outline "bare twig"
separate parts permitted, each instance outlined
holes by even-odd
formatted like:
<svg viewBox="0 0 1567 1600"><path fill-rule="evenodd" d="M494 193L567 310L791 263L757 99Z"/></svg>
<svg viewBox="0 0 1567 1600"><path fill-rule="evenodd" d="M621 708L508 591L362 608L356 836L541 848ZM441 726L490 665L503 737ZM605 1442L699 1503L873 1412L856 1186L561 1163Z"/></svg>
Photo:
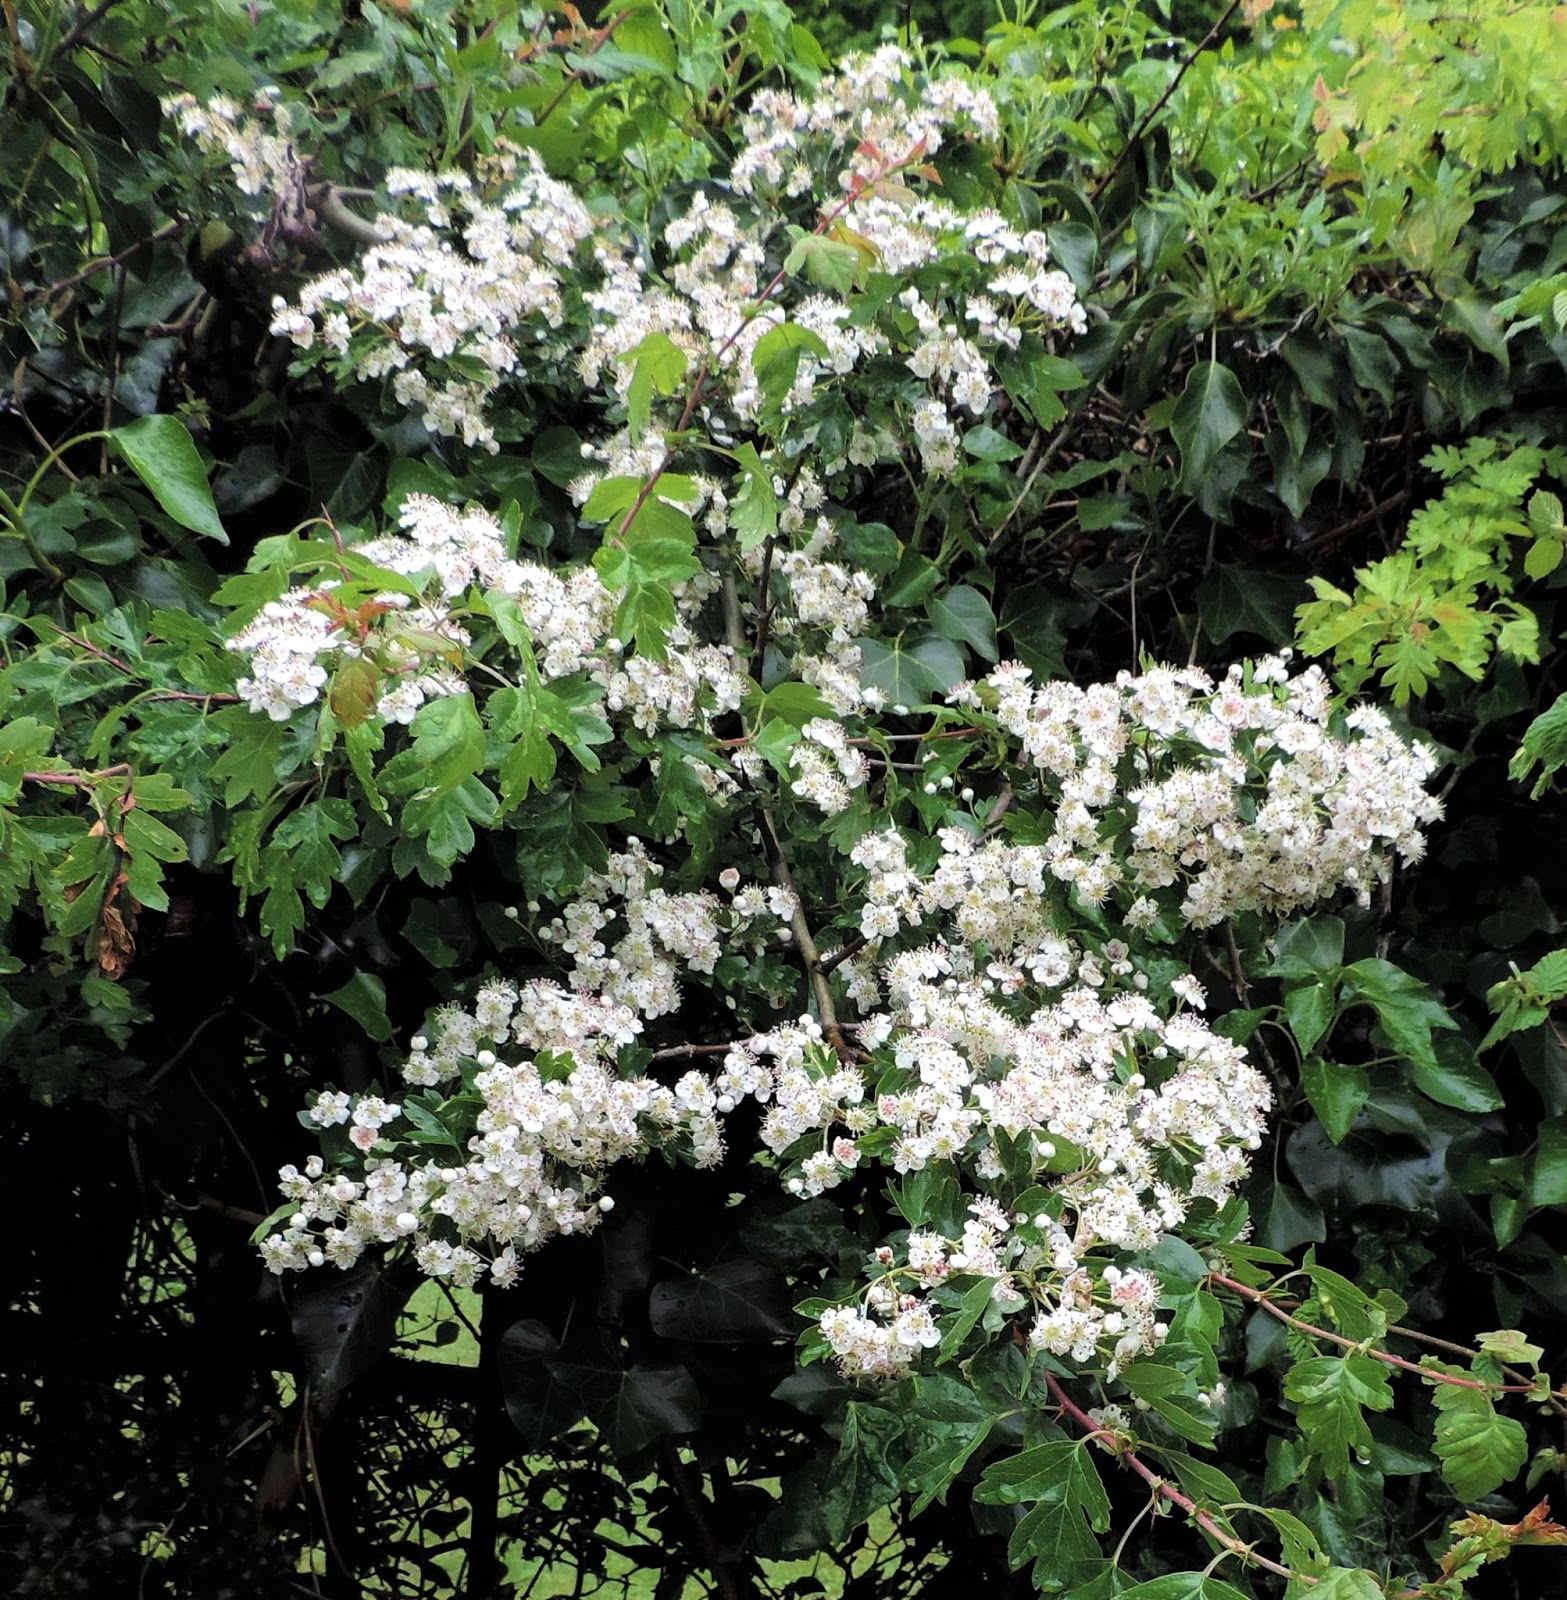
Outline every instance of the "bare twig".
<svg viewBox="0 0 1567 1600"><path fill-rule="evenodd" d="M1138 123L1108 171L1092 190L1091 197L1095 202L1113 181L1126 161L1175 92L1194 63L1217 39L1224 28L1240 7L1241 0L1232 0L1229 5L1198 44L1187 54L1165 91Z"/></svg>
<svg viewBox="0 0 1567 1600"><path fill-rule="evenodd" d="M120 0L102 0L89 12L79 13L76 21L57 46L55 54L67 54L81 44L92 29Z"/></svg>

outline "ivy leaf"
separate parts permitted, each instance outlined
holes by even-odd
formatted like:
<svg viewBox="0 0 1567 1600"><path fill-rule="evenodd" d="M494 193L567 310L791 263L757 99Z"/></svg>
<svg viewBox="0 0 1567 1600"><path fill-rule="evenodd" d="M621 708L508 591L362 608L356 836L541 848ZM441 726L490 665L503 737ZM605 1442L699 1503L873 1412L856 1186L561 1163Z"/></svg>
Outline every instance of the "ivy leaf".
<svg viewBox="0 0 1567 1600"><path fill-rule="evenodd" d="M181 526L227 545L228 538L213 501L205 467L188 430L180 419L167 413L144 416L109 433L109 445L128 464L165 512Z"/></svg>
<svg viewBox="0 0 1567 1600"><path fill-rule="evenodd" d="M292 1332L309 1374L311 1399L318 1404L338 1396L380 1361L391 1344L399 1311L407 1297L408 1284L369 1254L346 1271L312 1276L289 1299Z"/></svg>
<svg viewBox="0 0 1567 1600"><path fill-rule="evenodd" d="M506 1329L499 1342L498 1363L501 1391L509 1418L529 1450L539 1449L575 1423L583 1414L582 1404L575 1394L549 1370L548 1361L558 1353L558 1342L544 1323L525 1318Z"/></svg>
<svg viewBox="0 0 1567 1600"><path fill-rule="evenodd" d="M1294 988L1285 994L1285 1008L1290 1027L1302 1052L1308 1055L1331 1027L1335 1011L1335 990L1328 983L1316 982Z"/></svg>
<svg viewBox="0 0 1567 1600"><path fill-rule="evenodd" d="M1218 565L1200 587L1197 597L1198 613L1213 644L1223 644L1236 632L1253 634L1278 647L1291 643L1294 635L1294 611L1301 598L1302 584L1296 578L1238 565Z"/></svg>
<svg viewBox="0 0 1567 1600"><path fill-rule="evenodd" d="M1453 1030L1457 1025L1445 1009L1432 995L1427 985L1390 962L1376 958L1367 958L1342 969L1350 994L1374 1007L1379 1023L1396 1050L1418 1068L1425 1067L1433 1078L1439 1077L1441 1069L1432 1040L1432 1029Z"/></svg>
<svg viewBox="0 0 1567 1600"><path fill-rule="evenodd" d="M627 1456L666 1436L693 1432L701 1422L702 1398L693 1377L684 1366L650 1366L640 1364L624 1369L615 1366L551 1360L546 1362L547 1371L578 1397L613 1455Z"/></svg>
<svg viewBox="0 0 1567 1600"><path fill-rule="evenodd" d="M993 662L997 659L996 620L989 601L983 594L970 586L960 585L932 598L927 607L927 614L938 633L949 639L960 640L970 645L984 660Z"/></svg>
<svg viewBox="0 0 1567 1600"><path fill-rule="evenodd" d="M385 983L377 976L357 970L351 979L339 988L320 997L358 1022L368 1036L375 1041L384 1042L392 1039L393 1029L386 1013Z"/></svg>
<svg viewBox="0 0 1567 1600"><path fill-rule="evenodd" d="M654 1285L649 1298L649 1316L653 1331L663 1338L723 1342L786 1337L793 1332L780 1275L756 1261L740 1258L682 1280L667 1280Z"/></svg>
<svg viewBox="0 0 1567 1600"><path fill-rule="evenodd" d="M1306 1243L1323 1242L1326 1237L1326 1224L1321 1208L1289 1185L1278 1181L1269 1184L1264 1198L1252 1208L1256 1224L1256 1237L1261 1244L1271 1250L1289 1252Z"/></svg>
<svg viewBox="0 0 1567 1600"><path fill-rule="evenodd" d="M865 686L882 690L889 705L913 707L923 704L947 687L918 652L872 639L863 639L859 641L861 653L861 681ZM953 683L963 676L961 658L949 641L941 641L958 661L958 671Z"/></svg>
<svg viewBox="0 0 1567 1600"><path fill-rule="evenodd" d="M1267 970L1268 975L1287 979L1313 977L1336 972L1342 963L1345 943L1345 925L1338 917L1317 917L1295 921L1287 925L1279 932L1273 944L1275 959Z"/></svg>
<svg viewBox="0 0 1567 1600"><path fill-rule="evenodd" d="M1301 1085L1311 1106L1334 1145L1342 1143L1365 1104L1370 1092L1369 1078L1364 1068L1357 1064L1337 1064L1311 1057L1304 1063L1301 1073Z"/></svg>
<svg viewBox="0 0 1567 1600"><path fill-rule="evenodd" d="M1234 373L1216 360L1198 363L1188 375L1186 385L1171 417L1171 430L1181 454L1181 485L1194 492L1211 469L1222 448L1243 430L1249 413L1249 404Z"/></svg>
<svg viewBox="0 0 1567 1600"><path fill-rule="evenodd" d="M1433 1041L1435 1063L1415 1062L1411 1078L1423 1094L1439 1104L1472 1113L1482 1113L1500 1109L1504 1104L1504 1099L1492 1075L1480 1064L1472 1047L1458 1034L1446 1034Z"/></svg>

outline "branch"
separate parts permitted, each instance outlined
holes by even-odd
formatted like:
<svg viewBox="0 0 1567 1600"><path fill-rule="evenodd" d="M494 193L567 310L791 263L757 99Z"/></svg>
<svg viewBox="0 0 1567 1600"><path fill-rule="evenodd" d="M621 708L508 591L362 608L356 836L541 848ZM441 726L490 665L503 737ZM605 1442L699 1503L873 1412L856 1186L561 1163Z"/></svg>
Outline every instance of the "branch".
<svg viewBox="0 0 1567 1600"><path fill-rule="evenodd" d="M1207 34L1187 55L1165 91L1140 121L1108 171L1091 192L1090 198L1095 202L1114 179L1132 151L1136 148L1154 120L1171 98L1197 58L1212 45L1240 6L1242 0L1231 0L1230 4L1215 22Z"/></svg>
<svg viewBox="0 0 1567 1600"><path fill-rule="evenodd" d="M1060 1410L1082 1429L1086 1437L1096 1441L1145 1481L1156 1496L1183 1510L1198 1527L1226 1551L1244 1563L1250 1564L1290 1581L1313 1587L1322 1581L1257 1553L1254 1547L1227 1530L1183 1492L1164 1479L1141 1459L1125 1437L1098 1425L1067 1395L1055 1375L1046 1371L1046 1383ZM1404 1589L1391 1596L1389 1600L1419 1600L1420 1590Z"/></svg>
<svg viewBox="0 0 1567 1600"><path fill-rule="evenodd" d="M1255 1289L1217 1273L1209 1274L1210 1281L1231 1290L1285 1324L1308 1335L1373 1358L1389 1366L1408 1371L1428 1381L1494 1394L1533 1393L1537 1386L1529 1383L1497 1384L1435 1370L1307 1322L1290 1314L1264 1291ZM1473 1356L1477 1352L1465 1351L1466 1355Z"/></svg>
<svg viewBox="0 0 1567 1600"><path fill-rule="evenodd" d="M77 20L56 48L55 54L68 53L82 43L91 30L114 5L118 4L121 0L102 0L91 12L79 13Z"/></svg>
<svg viewBox="0 0 1567 1600"><path fill-rule="evenodd" d="M47 301L102 271L120 265L137 253L153 244L175 237L182 231L184 224L176 220L165 224L146 237L138 240L111 255L95 258L77 273L27 293L25 299L41 298Z"/></svg>
<svg viewBox="0 0 1567 1600"><path fill-rule="evenodd" d="M91 773L82 773L78 771L46 772L23 772L22 779L26 782L89 788L102 779L119 776L133 776L133 770L129 763L122 763Z"/></svg>
<svg viewBox="0 0 1567 1600"><path fill-rule="evenodd" d="M603 48L613 34L632 14L632 10L628 8L617 15L590 37L594 40L583 53L584 59L590 58ZM538 115L535 125L542 125L554 112L572 88L584 75L585 67L579 66L570 73L557 93ZM567 39L558 34L549 46L529 47L526 55L519 54L519 61L562 43L579 43L583 34L574 30Z"/></svg>
<svg viewBox="0 0 1567 1600"><path fill-rule="evenodd" d="M381 237L375 225L350 210L343 202L342 195L334 184L326 183L309 191L308 202L321 220L334 230L362 245L370 246L380 242Z"/></svg>
<svg viewBox="0 0 1567 1600"><path fill-rule="evenodd" d="M1202 1531L1238 1558L1286 1579L1312 1584L1318 1581L1257 1553L1253 1547L1226 1530L1207 1512L1200 1509L1195 1502L1149 1467L1123 1437L1098 1425L1067 1395L1054 1374L1045 1371L1046 1383L1062 1413L1070 1417L1090 1439L1094 1439L1144 1480L1155 1494L1186 1512Z"/></svg>
<svg viewBox="0 0 1567 1600"><path fill-rule="evenodd" d="M771 813L758 802L757 817L764 850L777 885L792 897L791 931L813 993L824 1035L841 1060L852 1065L858 1054L848 1042L837 1016L827 972L805 916L803 901L796 888Z"/></svg>

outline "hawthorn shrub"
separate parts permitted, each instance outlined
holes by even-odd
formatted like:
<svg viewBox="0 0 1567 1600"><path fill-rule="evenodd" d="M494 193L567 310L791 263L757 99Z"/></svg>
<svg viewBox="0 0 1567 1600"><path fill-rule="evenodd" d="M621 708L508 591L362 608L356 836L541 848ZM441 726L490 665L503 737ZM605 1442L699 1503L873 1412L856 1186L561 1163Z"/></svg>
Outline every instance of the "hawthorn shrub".
<svg viewBox="0 0 1567 1600"><path fill-rule="evenodd" d="M18 1351L3 1507L18 1592L940 1596L983 1579L1001 1593L1186 1600L1484 1596L1557 1585L1556 1474L1567 1149L1552 776L1566 760L1553 622L1564 540L1557 416L1566 288L1557 92L1567 36L1555 6L1227 5L1169 23L1151 6L1026 8L940 43L895 28L832 57L782 4L637 4L591 19L479 5L217 10L129 0L93 9L7 5L10 86L0 129L9 289L0 812L4 1027L18 1155L5 1180L32 1226L7 1314Z"/></svg>

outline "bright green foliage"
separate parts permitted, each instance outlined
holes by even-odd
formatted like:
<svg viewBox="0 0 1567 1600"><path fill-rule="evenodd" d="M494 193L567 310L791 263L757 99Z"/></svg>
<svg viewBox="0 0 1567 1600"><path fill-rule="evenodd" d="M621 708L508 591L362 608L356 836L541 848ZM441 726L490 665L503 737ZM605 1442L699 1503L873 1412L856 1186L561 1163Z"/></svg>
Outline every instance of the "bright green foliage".
<svg viewBox="0 0 1567 1600"><path fill-rule="evenodd" d="M1447 1480L1461 1500L1471 1501L1489 1493L1521 1471L1527 1455L1527 1436L1519 1421L1499 1414L1489 1393L1481 1386L1466 1387L1440 1383L1433 1386L1432 1400L1438 1411L1433 1442ZM1459 1375L1462 1370L1447 1364L1430 1362L1431 1369Z"/></svg>
<svg viewBox="0 0 1567 1600"><path fill-rule="evenodd" d="M1545 579L1560 563L1564 535L1559 499L1547 492L1528 493L1543 474L1558 478L1567 462L1562 452L1480 438L1459 449L1441 448L1424 461L1447 484L1440 496L1414 513L1398 552L1356 572L1358 587L1352 595L1320 577L1310 580L1319 599L1300 608L1301 644L1312 654L1330 654L1344 682L1354 688L1376 674L1400 705L1421 697L1453 671L1478 681L1498 658L1532 664L1540 659L1539 616L1514 594L1526 580Z"/></svg>
<svg viewBox="0 0 1567 1600"><path fill-rule="evenodd" d="M1366 1356L1316 1356L1295 1365L1285 1379L1284 1393L1297 1404L1304 1444L1309 1453L1319 1458L1328 1477L1340 1477L1348 1470L1351 1450L1359 1458L1367 1458L1374 1442L1363 1412L1367 1409L1379 1412L1392 1408L1393 1400L1386 1367Z"/></svg>

